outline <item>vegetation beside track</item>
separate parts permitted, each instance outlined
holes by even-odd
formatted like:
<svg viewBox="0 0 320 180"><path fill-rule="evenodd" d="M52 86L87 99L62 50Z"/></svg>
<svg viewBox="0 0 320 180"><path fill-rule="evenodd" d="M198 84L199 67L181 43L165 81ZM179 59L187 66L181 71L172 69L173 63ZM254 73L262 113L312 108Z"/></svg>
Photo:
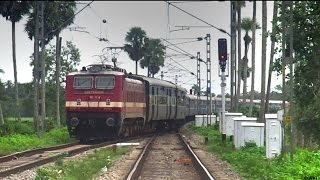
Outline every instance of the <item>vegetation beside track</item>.
<svg viewBox="0 0 320 180"><path fill-rule="evenodd" d="M124 147L122 148L118 148L116 152L115 152L110 148L95 150L95 152L79 160L71 160L65 161L62 159L58 159L53 166L46 167L38 169L37 172L36 180L40 180L53 179L51 180L66 179L75 180L79 179L84 180L88 180L92 179L97 176L99 176L100 172L105 170L111 167L114 161L129 151L129 148Z"/></svg>
<svg viewBox="0 0 320 180"><path fill-rule="evenodd" d="M0 156L2 156L31 149L46 147L72 142L76 141L70 138L66 126L65 128L53 129L48 132L45 133L41 138L37 136L33 131L33 133L29 132L24 134L17 134L19 133L11 134L6 136L0 137ZM29 127L25 126L25 131L30 131L26 129Z"/></svg>
<svg viewBox="0 0 320 180"><path fill-rule="evenodd" d="M320 179L320 150L311 151L304 149L296 149L293 163L290 159L290 154L285 154L284 156L275 158L271 160L266 159L266 154L265 147L258 147L254 144L250 143L247 143L246 146L241 149L237 150L233 148L232 142L227 140L227 141L224 145L221 140L221 135L219 131L213 128L208 128L189 126L188 128L194 132L204 137L208 137L208 142L206 147L209 151L213 152L218 155L221 159L226 161L232 165L236 171L240 173L242 177L243 177L249 180L256 180L260 179L263 180L267 179L280 180L287 179L285 180L306 179Z"/></svg>

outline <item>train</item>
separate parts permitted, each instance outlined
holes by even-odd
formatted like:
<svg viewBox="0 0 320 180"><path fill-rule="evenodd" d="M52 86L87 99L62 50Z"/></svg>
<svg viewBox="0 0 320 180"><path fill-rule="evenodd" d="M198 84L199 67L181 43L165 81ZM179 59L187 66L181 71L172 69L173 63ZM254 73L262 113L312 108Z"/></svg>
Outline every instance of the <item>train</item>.
<svg viewBox="0 0 320 180"><path fill-rule="evenodd" d="M195 114L207 114L207 108L209 103L206 96L200 96L200 98L195 95L188 93L186 89L169 81L138 75L127 73L125 69L104 64L91 64L75 72L69 73L66 78L66 105L67 125L70 136L81 141L85 141L95 139L112 139L137 135L150 131L166 128L174 128L194 119ZM212 99L213 111L217 111L219 104L219 97ZM229 108L227 98L226 111Z"/></svg>

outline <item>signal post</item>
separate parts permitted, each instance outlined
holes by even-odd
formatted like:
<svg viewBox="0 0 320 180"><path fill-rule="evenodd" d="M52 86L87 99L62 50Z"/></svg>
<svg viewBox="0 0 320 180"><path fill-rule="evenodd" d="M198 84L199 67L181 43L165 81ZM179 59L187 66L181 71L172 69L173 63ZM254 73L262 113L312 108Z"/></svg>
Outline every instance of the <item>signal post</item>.
<svg viewBox="0 0 320 180"><path fill-rule="evenodd" d="M224 124L225 118L225 88L226 84L225 82L226 76L225 72L227 63L227 41L225 38L221 38L219 39L218 40L218 55L219 63L221 71L221 87L222 105L221 116L222 134L222 141L224 142L226 141L226 137Z"/></svg>

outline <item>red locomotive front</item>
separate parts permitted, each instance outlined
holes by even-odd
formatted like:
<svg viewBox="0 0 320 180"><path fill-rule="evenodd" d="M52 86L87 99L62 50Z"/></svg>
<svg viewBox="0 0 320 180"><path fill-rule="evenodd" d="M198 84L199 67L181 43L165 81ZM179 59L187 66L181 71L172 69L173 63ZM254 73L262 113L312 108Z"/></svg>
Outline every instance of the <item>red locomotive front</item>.
<svg viewBox="0 0 320 180"><path fill-rule="evenodd" d="M88 68L84 68L78 72L71 73L67 76L66 85L66 100L67 122L69 132L71 136L81 140L87 140L93 138L105 138L117 136L121 125L121 116L123 116L122 109L124 105L123 92L123 83L125 76L125 72L114 71L106 65L92 65Z"/></svg>

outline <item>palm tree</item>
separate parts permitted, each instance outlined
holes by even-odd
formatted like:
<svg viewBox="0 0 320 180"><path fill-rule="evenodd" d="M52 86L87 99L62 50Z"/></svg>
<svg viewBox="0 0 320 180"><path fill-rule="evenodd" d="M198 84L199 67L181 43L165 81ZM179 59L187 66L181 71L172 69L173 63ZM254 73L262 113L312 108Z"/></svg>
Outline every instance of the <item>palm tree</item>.
<svg viewBox="0 0 320 180"><path fill-rule="evenodd" d="M251 41L251 37L249 35L249 31L251 31L253 26L256 29L260 29L260 26L251 19L249 18L243 18L241 23L241 27L245 32L244 40L245 44L245 50L244 54L245 54L242 60L241 71L241 77L243 81L243 103L244 105L246 100L247 86L247 78L249 77L250 73L248 69L248 59L247 52L248 54L249 45Z"/></svg>
<svg viewBox="0 0 320 180"><path fill-rule="evenodd" d="M160 69L160 66L164 67L164 60L165 50L165 46L162 44L160 39L146 39L144 55L140 62L141 69L147 67L148 69L148 76L149 78L151 74L153 78L154 76L154 74L158 73Z"/></svg>
<svg viewBox="0 0 320 180"><path fill-rule="evenodd" d="M59 55L60 50L58 49L61 42L59 42L60 37L59 36L61 31L70 25L74 20L74 16L76 8L76 4L75 1L63 2L57 2L52 1L46 3L46 10L44 13L45 21L45 25L44 30L47 34L45 36L45 44L49 43L49 41L56 37L56 118L57 126L60 126L60 88L60 69L61 65L60 54ZM36 15L36 11L33 11L29 16L29 18L25 26L25 30L28 34L29 38L32 40L33 37L35 37L35 33Z"/></svg>
<svg viewBox="0 0 320 180"><path fill-rule="evenodd" d="M273 24L272 26L271 43L270 59L269 66L268 80L267 87L266 101L265 106L265 113L269 112L268 111L270 94L271 78L273 65L274 52L275 46L275 32L276 24ZM275 22L277 17L278 12L278 8L277 5L278 5L277 1L274 1L273 18L273 22Z"/></svg>
<svg viewBox="0 0 320 180"><path fill-rule="evenodd" d="M266 73L265 75L266 67L266 49L267 43L266 45L267 35L267 3L266 1L262 1L262 57L261 82L261 103L260 116L259 120L260 122L264 122L265 118L264 119L265 105L265 89Z"/></svg>
<svg viewBox="0 0 320 180"><path fill-rule="evenodd" d="M18 86L17 73L16 54L16 47L15 40L16 42L15 33L15 24L21 20L24 15L28 13L31 6L30 7L30 2L24 1L1 1L0 4L0 11L1 15L11 22L12 26L12 49L14 72L15 92L15 101L17 109L16 115L17 115L19 120L21 119L20 116L19 99Z"/></svg>
<svg viewBox="0 0 320 180"><path fill-rule="evenodd" d="M254 92L255 74L255 42L256 26L253 24L256 24L256 1L253 1L253 15L252 22L253 20L252 29L252 65L251 70L252 68L251 79L251 86L250 103L249 114L252 115L253 107Z"/></svg>
<svg viewBox="0 0 320 180"><path fill-rule="evenodd" d="M245 7L245 1L236 1L235 6L236 4L237 16L237 22L238 40L238 69L237 90L235 102L236 110L238 110L238 103L240 95L240 91L241 79L240 80L241 74L241 70L240 72L241 66L241 33L241 8L244 7Z"/></svg>
<svg viewBox="0 0 320 180"><path fill-rule="evenodd" d="M126 35L125 40L128 44L125 44L124 49L128 54L131 59L136 62L136 73L137 75L138 65L138 61L142 59L144 55L144 47L146 38L146 32L139 27L132 27Z"/></svg>

